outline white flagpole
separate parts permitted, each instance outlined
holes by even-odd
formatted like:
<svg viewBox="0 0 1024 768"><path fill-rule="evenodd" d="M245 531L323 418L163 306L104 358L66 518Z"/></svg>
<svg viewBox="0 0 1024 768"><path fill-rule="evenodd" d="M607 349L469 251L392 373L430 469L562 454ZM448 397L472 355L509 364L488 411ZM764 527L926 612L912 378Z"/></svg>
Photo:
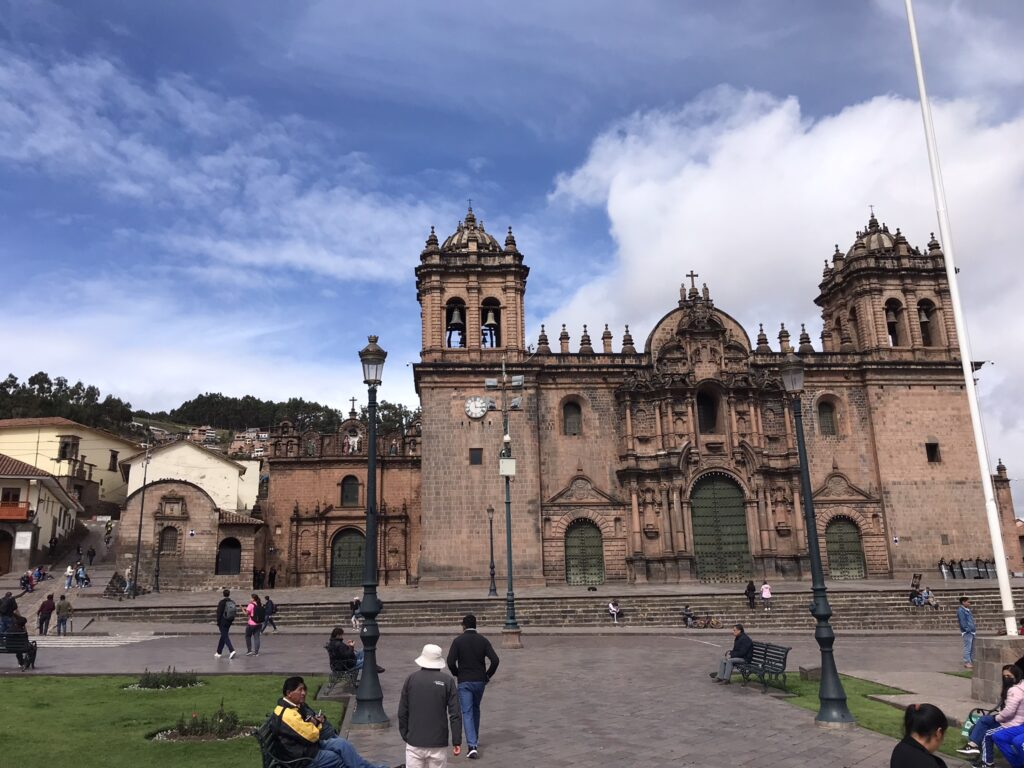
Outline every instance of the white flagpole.
<svg viewBox="0 0 1024 768"><path fill-rule="evenodd" d="M930 105L927 95L912 5L912 0L905 0L930 167L933 190L954 319L964 376L965 384L980 469L988 525L992 544L1006 633L1011 636L1017 633L1015 614L999 517L981 418L968 335L958 288L953 243Z"/></svg>

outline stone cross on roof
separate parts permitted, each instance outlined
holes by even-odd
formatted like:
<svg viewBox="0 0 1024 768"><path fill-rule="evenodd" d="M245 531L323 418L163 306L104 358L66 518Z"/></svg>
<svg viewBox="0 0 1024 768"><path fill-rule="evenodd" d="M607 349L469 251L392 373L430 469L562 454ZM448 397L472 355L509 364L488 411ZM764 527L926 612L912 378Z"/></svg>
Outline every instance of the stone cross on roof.
<svg viewBox="0 0 1024 768"><path fill-rule="evenodd" d="M694 289L696 288L695 283L696 278L700 275L691 270L691 272L684 276L691 280L691 288Z"/></svg>

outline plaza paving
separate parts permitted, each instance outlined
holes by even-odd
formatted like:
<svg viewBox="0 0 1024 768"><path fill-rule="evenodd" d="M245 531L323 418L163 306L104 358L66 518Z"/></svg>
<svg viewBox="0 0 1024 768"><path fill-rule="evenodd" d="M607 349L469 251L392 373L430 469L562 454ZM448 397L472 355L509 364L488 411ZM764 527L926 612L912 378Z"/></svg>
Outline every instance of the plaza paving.
<svg viewBox="0 0 1024 768"><path fill-rule="evenodd" d="M485 629L494 639L503 662L483 701L482 764L497 766L828 766L832 768L887 765L894 740L862 729L833 732L814 727L812 714L752 687L714 685L706 675L732 639L724 633L661 634L593 632L574 635L524 635L524 651L501 650L500 632ZM97 644L104 636L77 636L68 642L49 639L40 650L38 674L65 674L134 672L168 666L208 673L324 673L326 666L323 634L268 633L260 657L237 656L232 662L212 658L215 636L206 634L172 637L116 631L106 638L119 641L116 646ZM836 655L842 672L906 687L921 701L966 696L967 681L941 672L958 668L958 636L853 636L840 638ZM448 645L456 629L383 636L380 656L386 711L394 718L401 684L425 641ZM350 738L369 759L402 763L403 749L395 723L385 731L353 731ZM790 669L816 662L817 650L811 637L783 634L759 637L792 645ZM0 656L0 673L15 673L13 658ZM279 691L267 690L268 709ZM236 646L245 647L239 632Z"/></svg>

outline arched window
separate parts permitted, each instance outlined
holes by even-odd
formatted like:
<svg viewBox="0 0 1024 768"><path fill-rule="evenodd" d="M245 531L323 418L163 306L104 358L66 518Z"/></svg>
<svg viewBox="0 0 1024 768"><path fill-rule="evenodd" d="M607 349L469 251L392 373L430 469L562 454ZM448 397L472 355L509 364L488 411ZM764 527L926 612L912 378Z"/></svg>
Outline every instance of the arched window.
<svg viewBox="0 0 1024 768"><path fill-rule="evenodd" d="M502 345L501 324L501 309L499 301L489 297L483 301L481 308L481 346L485 348L497 348Z"/></svg>
<svg viewBox="0 0 1024 768"><path fill-rule="evenodd" d="M699 433L708 434L720 432L718 421L719 417L719 399L715 393L706 390L702 390L697 393L696 401Z"/></svg>
<svg viewBox="0 0 1024 768"><path fill-rule="evenodd" d="M935 313L935 306L930 300L923 300L918 303L918 318L923 346L936 346L938 343L938 329L934 323Z"/></svg>
<svg viewBox="0 0 1024 768"><path fill-rule="evenodd" d="M903 306L897 299L890 299L885 304L885 316L888 340L891 347L906 346L902 324Z"/></svg>
<svg viewBox="0 0 1024 768"><path fill-rule="evenodd" d="M174 554L177 548L179 533L176 527L172 526L167 526L162 529L160 533L159 546L159 551L164 554Z"/></svg>
<svg viewBox="0 0 1024 768"><path fill-rule="evenodd" d="M578 403L569 401L563 407L563 434L573 436L582 434L582 409Z"/></svg>
<svg viewBox="0 0 1024 768"><path fill-rule="evenodd" d="M445 311L445 345L449 348L466 348L466 310L464 302L459 299L452 299L447 303Z"/></svg>
<svg viewBox="0 0 1024 768"><path fill-rule="evenodd" d="M818 403L817 414L818 412L818 419L819 433L824 436L835 436L837 432L836 407L831 401L823 400Z"/></svg>
<svg viewBox="0 0 1024 768"><path fill-rule="evenodd" d="M357 477L350 475L344 478L341 483L341 505L347 507L355 507L359 506L359 482Z"/></svg>

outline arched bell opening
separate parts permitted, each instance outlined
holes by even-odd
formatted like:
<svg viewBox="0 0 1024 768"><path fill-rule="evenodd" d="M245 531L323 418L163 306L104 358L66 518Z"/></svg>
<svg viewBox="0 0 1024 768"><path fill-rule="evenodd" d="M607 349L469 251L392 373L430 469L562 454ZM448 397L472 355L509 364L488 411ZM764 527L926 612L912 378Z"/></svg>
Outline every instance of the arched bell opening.
<svg viewBox="0 0 1024 768"><path fill-rule="evenodd" d="M481 347L486 348L497 348L502 345L501 322L501 308L500 303L497 299L489 298L483 301L481 307Z"/></svg>
<svg viewBox="0 0 1024 768"><path fill-rule="evenodd" d="M459 299L452 299L446 304L445 315L445 343L447 348L466 348L466 308L464 302Z"/></svg>

